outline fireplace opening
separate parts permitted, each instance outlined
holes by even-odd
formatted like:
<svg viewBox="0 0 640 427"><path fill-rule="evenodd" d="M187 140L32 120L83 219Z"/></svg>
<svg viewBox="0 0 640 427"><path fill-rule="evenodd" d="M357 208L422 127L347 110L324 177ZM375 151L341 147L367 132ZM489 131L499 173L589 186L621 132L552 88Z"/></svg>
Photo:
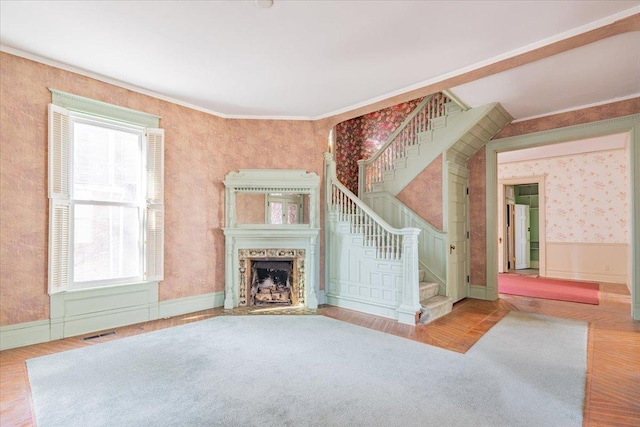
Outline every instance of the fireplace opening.
<svg viewBox="0 0 640 427"><path fill-rule="evenodd" d="M295 287L295 277L294 260L251 260L251 277L249 281L249 305L256 306L285 305L298 305Z"/></svg>

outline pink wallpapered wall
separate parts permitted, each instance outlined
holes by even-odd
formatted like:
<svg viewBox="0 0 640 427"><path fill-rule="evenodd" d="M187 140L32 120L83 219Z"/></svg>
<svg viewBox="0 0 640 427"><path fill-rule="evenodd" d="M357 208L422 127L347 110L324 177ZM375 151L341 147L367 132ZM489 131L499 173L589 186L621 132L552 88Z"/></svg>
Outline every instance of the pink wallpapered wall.
<svg viewBox="0 0 640 427"><path fill-rule="evenodd" d="M337 178L348 188L357 195L358 188L358 168L357 161L361 159L368 159L384 144L391 135L424 98L421 98L378 111L367 114L341 123L336 126L336 137L335 154Z"/></svg>
<svg viewBox="0 0 640 427"><path fill-rule="evenodd" d="M0 326L45 319L49 318L49 299L47 293L47 232L48 228L47 169L47 105L52 100L48 87L161 116L161 127L165 129L166 142L165 153L165 279L160 285L160 301L224 290L224 186L222 182L228 172L244 168L303 169L323 175L322 154L326 146L326 136L318 137L313 123L307 121L227 120L56 68L0 52L0 193L0 221L2 225L0 240Z"/></svg>
<svg viewBox="0 0 640 427"><path fill-rule="evenodd" d="M442 180L443 164L442 165L443 156L440 155L419 175L406 187L396 196L399 200L439 230L443 230L443 196L442 192L443 184Z"/></svg>

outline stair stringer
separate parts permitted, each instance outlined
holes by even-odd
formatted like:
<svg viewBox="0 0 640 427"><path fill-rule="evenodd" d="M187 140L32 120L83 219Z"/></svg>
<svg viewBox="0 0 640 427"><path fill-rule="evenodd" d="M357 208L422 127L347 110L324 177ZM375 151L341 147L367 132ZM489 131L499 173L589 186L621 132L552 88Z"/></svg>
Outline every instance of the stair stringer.
<svg viewBox="0 0 640 427"><path fill-rule="evenodd" d="M431 163L438 156L454 145L459 145L468 157L481 148L507 124L512 120L511 116L505 111L499 103L493 103L463 111L457 111L438 118L442 123L418 135L418 149L413 148L410 153L405 152L405 157L395 161L396 169L384 173L384 182L376 184L376 189L389 192L393 196L397 195Z"/></svg>
<svg viewBox="0 0 640 427"><path fill-rule="evenodd" d="M399 316L397 310L402 302L402 288L404 277L402 260L380 259L377 246L368 244L364 240L362 234L351 232L351 224L347 221L340 221L333 215L328 215L329 250L328 271L328 278L325 290L327 304L393 319L398 320Z"/></svg>
<svg viewBox="0 0 640 427"><path fill-rule="evenodd" d="M439 230L425 220L419 215L387 191L374 191L363 194L363 201L370 207L383 219L392 226L396 228L410 227L422 230L418 237L419 263L420 269L425 271L426 277L422 280L438 283L440 295L446 295L446 253L447 237L446 232Z"/></svg>

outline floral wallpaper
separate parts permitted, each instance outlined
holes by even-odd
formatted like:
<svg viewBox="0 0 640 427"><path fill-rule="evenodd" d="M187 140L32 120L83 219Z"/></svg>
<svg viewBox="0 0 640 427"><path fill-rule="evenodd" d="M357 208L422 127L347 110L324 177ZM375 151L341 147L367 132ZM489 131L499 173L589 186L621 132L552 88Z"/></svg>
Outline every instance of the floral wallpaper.
<svg viewBox="0 0 640 427"><path fill-rule="evenodd" d="M424 98L414 100L368 114L343 122L336 126L336 143L335 156L338 179L353 192L357 194L358 186L358 168L357 161L361 159L367 159L377 152L380 147L386 142L389 137ZM443 96L441 93L435 96Z"/></svg>
<svg viewBox="0 0 640 427"><path fill-rule="evenodd" d="M336 127L336 140L335 151L336 173L338 180L344 184L349 189L356 194L358 189L358 166L357 161L363 158L362 153L362 134L360 126L360 117L340 123Z"/></svg>
<svg viewBox="0 0 640 427"><path fill-rule="evenodd" d="M597 152L535 160L507 163L498 165L498 175L500 179L545 174L546 197L546 223L547 242L598 243L628 243L630 214L629 195L630 188L628 171L629 151L624 149Z"/></svg>

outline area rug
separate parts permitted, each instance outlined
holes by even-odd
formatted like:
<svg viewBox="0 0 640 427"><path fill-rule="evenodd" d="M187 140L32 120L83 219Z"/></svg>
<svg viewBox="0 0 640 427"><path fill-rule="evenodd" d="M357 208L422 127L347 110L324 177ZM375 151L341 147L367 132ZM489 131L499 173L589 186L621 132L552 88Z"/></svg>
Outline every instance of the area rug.
<svg viewBox="0 0 640 427"><path fill-rule="evenodd" d="M587 327L585 323L522 313L509 313L464 355L321 316L223 316L26 361L38 427L64 426L391 426L445 425L450 426L581 426L585 386Z"/></svg>
<svg viewBox="0 0 640 427"><path fill-rule="evenodd" d="M599 305L599 284L588 282L580 282L538 277L530 277L513 274L499 274L498 284L500 293L539 298Z"/></svg>

